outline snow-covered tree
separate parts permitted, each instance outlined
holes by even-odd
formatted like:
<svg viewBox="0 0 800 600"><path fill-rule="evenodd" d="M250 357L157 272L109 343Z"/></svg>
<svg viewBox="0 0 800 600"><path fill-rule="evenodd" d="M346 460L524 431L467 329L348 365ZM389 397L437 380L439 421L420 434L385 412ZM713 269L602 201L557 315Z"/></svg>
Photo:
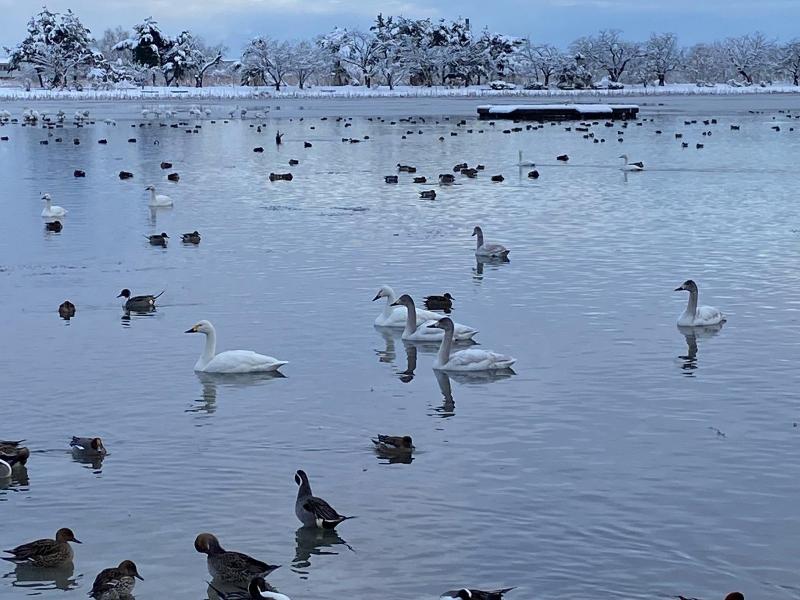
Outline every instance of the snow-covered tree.
<svg viewBox="0 0 800 600"><path fill-rule="evenodd" d="M565 59L561 51L553 45L547 44L533 45L530 39L526 38L520 46L517 52L519 59L518 61L522 69L522 74L532 78L538 82L540 74L542 78L542 83L545 87L549 86L551 80L563 63Z"/></svg>
<svg viewBox="0 0 800 600"><path fill-rule="evenodd" d="M284 82L286 75L290 73L292 69L293 53L291 45L287 42L279 42L267 37L256 37L248 43L243 52L242 61L243 78L248 81L254 81L261 80L266 83L270 83L275 86L276 91L280 91L280 87Z"/></svg>
<svg viewBox="0 0 800 600"><path fill-rule="evenodd" d="M221 63L225 52L227 51L227 47L222 44L213 45L209 45L201 38L195 36L195 49L197 62L193 73L196 87L203 87L205 76L211 72L214 72Z"/></svg>
<svg viewBox="0 0 800 600"><path fill-rule="evenodd" d="M13 48L5 48L9 55L11 68L16 68L25 63L33 65L42 87L46 82L49 87L67 86L69 75L77 76L79 70L90 67L100 58L99 53L93 49L94 43L89 31L70 9L65 13L56 13L44 8L29 20L25 39Z"/></svg>
<svg viewBox="0 0 800 600"><path fill-rule="evenodd" d="M126 60L129 56L128 50L120 50L116 49L118 44L130 38L131 32L118 25L115 29L107 28L104 32L101 38L97 40L97 47L99 51L107 61L116 61L120 59Z"/></svg>
<svg viewBox="0 0 800 600"><path fill-rule="evenodd" d="M407 50L413 42L400 21L395 22L393 17L385 18L379 14L374 25L369 29L373 33L378 46L375 57L375 70L383 79L390 89L394 89L395 85L409 73L409 54Z"/></svg>
<svg viewBox="0 0 800 600"><path fill-rule="evenodd" d="M329 57L325 51L317 44L306 40L303 40L292 44L291 50L292 54L292 58L290 68L291 73L296 78L299 88L303 89L310 78L314 77L331 68Z"/></svg>
<svg viewBox="0 0 800 600"><path fill-rule="evenodd" d="M795 87L800 85L800 39L795 39L781 46L779 54L780 58L780 66L782 70L790 79Z"/></svg>
<svg viewBox="0 0 800 600"><path fill-rule="evenodd" d="M672 33L652 33L644 48L646 70L652 75L657 78L659 86L664 86L668 74L680 68L683 61L683 57L682 52L677 43L677 36Z"/></svg>
<svg viewBox="0 0 800 600"><path fill-rule="evenodd" d="M370 32L365 32L358 30L339 30L341 43L338 55L342 62L349 65L357 70L363 83L369 88L376 73L376 65L380 46L375 36Z"/></svg>
<svg viewBox="0 0 800 600"><path fill-rule="evenodd" d="M765 76L770 61L774 59L775 44L760 32L752 34L729 38L724 43L725 55L737 74L742 76L748 84L753 84L754 77Z"/></svg>
<svg viewBox="0 0 800 600"><path fill-rule="evenodd" d="M195 38L187 31L183 31L174 39L173 43L162 55L162 72L167 86L176 84L187 77L193 72L199 70L199 62L204 58L200 55Z"/></svg>
<svg viewBox="0 0 800 600"><path fill-rule="evenodd" d="M152 70L153 83L155 84L155 73L163 67L166 62L165 58L174 44L173 40L161 31L156 21L149 17L141 23L134 26L133 35L129 38L118 43L113 49L120 51L125 50L131 51L131 62L144 68L148 68Z"/></svg>
<svg viewBox="0 0 800 600"><path fill-rule="evenodd" d="M724 81L726 79L724 70L723 61L722 50L719 45L699 43L686 50L684 64L684 69L690 80L695 83L702 84Z"/></svg>
<svg viewBox="0 0 800 600"><path fill-rule="evenodd" d="M632 61L640 60L644 55L640 44L625 41L621 39L621 30L602 30L597 36L588 36L580 38L571 44L570 48L573 54L580 54L586 58L587 68L606 72L610 81L618 82Z"/></svg>
<svg viewBox="0 0 800 600"><path fill-rule="evenodd" d="M592 87L592 73L585 65L585 58L582 54L578 53L571 59L564 58L557 72L558 79L557 84L560 89L584 89Z"/></svg>

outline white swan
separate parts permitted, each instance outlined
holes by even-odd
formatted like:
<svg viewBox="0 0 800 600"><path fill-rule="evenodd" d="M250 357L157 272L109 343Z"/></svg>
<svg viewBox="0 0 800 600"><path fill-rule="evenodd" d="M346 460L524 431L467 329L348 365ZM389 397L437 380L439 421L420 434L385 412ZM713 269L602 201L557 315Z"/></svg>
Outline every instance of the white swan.
<svg viewBox="0 0 800 600"><path fill-rule="evenodd" d="M397 299L394 290L389 286L384 284L373 299L375 302L381 298L386 298L386 304L383 311L374 321L374 325L380 327L392 327L396 328L405 327L407 316L407 309L403 306L392 306ZM416 310L416 317L418 326L427 321L432 320L436 320L442 316L438 313L426 310Z"/></svg>
<svg viewBox="0 0 800 600"><path fill-rule="evenodd" d="M625 154L623 154L618 157L624 160L623 168L620 168L624 171L640 171L644 170L644 164L641 162L635 162L629 163L629 157Z"/></svg>
<svg viewBox="0 0 800 600"><path fill-rule="evenodd" d="M518 150L518 161L517 166L522 167L534 167L535 163L531 161L524 161L522 155L522 150Z"/></svg>
<svg viewBox="0 0 800 600"><path fill-rule="evenodd" d="M61 217L65 216L68 211L60 206L55 206L51 204L51 197L49 193L46 193L40 198L44 200L46 205L41 214L41 216L46 218L55 217Z"/></svg>
<svg viewBox="0 0 800 600"><path fill-rule="evenodd" d="M688 280L674 290L676 291L688 291L690 295L686 309L679 317L677 323L679 327L701 327L717 325L726 321L725 315L718 308L707 306L702 306L698 307L698 297L699 293L697 284L692 280Z"/></svg>
<svg viewBox="0 0 800 600"><path fill-rule="evenodd" d="M275 371L289 362L245 350L239 350L227 351L216 354L216 330L208 320L202 320L184 333L202 333L206 335L206 341L204 350L194 367L194 371L209 373L254 373Z"/></svg>
<svg viewBox="0 0 800 600"><path fill-rule="evenodd" d="M454 337L454 324L449 317L445 317L426 326L432 330L443 331L442 342L433 366L434 370L449 371L488 371L508 369L516 362L516 358L486 350L474 348L461 350L451 354Z"/></svg>
<svg viewBox="0 0 800 600"><path fill-rule="evenodd" d="M498 258L505 258L509 253L511 251L501 244L484 241L483 233L480 226L475 226L473 231L472 236L477 236L476 256L482 256Z"/></svg>
<svg viewBox="0 0 800 600"><path fill-rule="evenodd" d="M444 335L442 331L429 327L432 323L436 323L439 319L440 315L436 315L436 319L426 321L418 326L417 322L415 305L413 300L408 294L404 294L394 302L393 305L406 307L407 317L405 327L402 336L402 340L422 342L434 342L443 339ZM453 326L453 333L456 340L468 340L478 333L476 329L460 324L451 322Z"/></svg>
<svg viewBox="0 0 800 600"><path fill-rule="evenodd" d="M162 207L169 207L173 206L173 202L170 196L156 194L156 189L154 185L148 185L145 189L150 192L150 199L148 203L149 206Z"/></svg>
<svg viewBox="0 0 800 600"><path fill-rule="evenodd" d="M7 478L11 477L12 472L12 468L8 463L1 459L0 460L0 479Z"/></svg>

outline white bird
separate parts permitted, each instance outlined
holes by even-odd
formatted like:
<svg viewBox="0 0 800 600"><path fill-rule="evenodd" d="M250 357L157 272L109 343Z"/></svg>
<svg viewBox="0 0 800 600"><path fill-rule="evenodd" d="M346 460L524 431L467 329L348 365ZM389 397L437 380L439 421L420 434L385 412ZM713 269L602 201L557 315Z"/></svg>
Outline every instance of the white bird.
<svg viewBox="0 0 800 600"><path fill-rule="evenodd" d="M508 369L516 362L515 358L490 351L476 348L471 348L451 353L454 336L454 325L449 316L427 325L428 329L443 330L442 342L433 366L435 370L459 372L476 371L490 371Z"/></svg>
<svg viewBox="0 0 800 600"><path fill-rule="evenodd" d="M6 462L0 458L0 479L6 478L10 477L12 473L12 469L10 465Z"/></svg>
<svg viewBox="0 0 800 600"><path fill-rule="evenodd" d="M517 166L522 167L534 167L535 163L531 161L524 161L522 155L522 150L518 150L518 161Z"/></svg>
<svg viewBox="0 0 800 600"><path fill-rule="evenodd" d="M477 236L476 256L480 256L496 258L506 258L510 251L504 246L502 244L484 241L482 229L480 226L475 226L473 231L472 236Z"/></svg>
<svg viewBox="0 0 800 600"><path fill-rule="evenodd" d="M6 110L0 110L0 122L5 122L10 120L12 116L10 112Z"/></svg>
<svg viewBox="0 0 800 600"><path fill-rule="evenodd" d="M170 196L156 194L156 189L154 185L150 185L145 188L146 191L150 191L150 199L148 205L152 207L169 207L173 206L173 202Z"/></svg>
<svg viewBox="0 0 800 600"><path fill-rule="evenodd" d="M209 373L255 373L276 371L288 362L268 356L245 350L239 350L227 351L216 354L216 330L208 320L202 320L184 333L202 333L206 335L206 341L204 350L194 367L194 371Z"/></svg>
<svg viewBox="0 0 800 600"><path fill-rule="evenodd" d="M697 284L692 280L687 280L680 286L675 289L675 291L688 291L690 295L686 309L680 316L677 322L678 326L685 327L701 327L717 325L726 321L725 315L718 308L707 306L702 306L698 307L698 300L699 292Z"/></svg>
<svg viewBox="0 0 800 600"><path fill-rule="evenodd" d="M45 193L41 198L45 201L45 207L42 212L41 216L46 218L55 217L63 217L68 211L62 207L51 204L51 197L49 193Z"/></svg>
<svg viewBox="0 0 800 600"><path fill-rule="evenodd" d="M624 171L640 171L644 170L644 166L643 162L629 162L629 157L625 154L623 154L618 157L624 160L624 163L621 169Z"/></svg>
<svg viewBox="0 0 800 600"><path fill-rule="evenodd" d="M407 311L407 315L406 324L402 336L402 340L422 342L434 342L443 339L444 333L438 329L431 328L430 325L437 322L440 315L437 315L435 319L427 321L417 327L416 312L415 305L413 300L409 295L404 294L393 303L393 305L404 306ZM453 333L456 340L468 340L478 333L476 329L460 324L451 322L453 329Z"/></svg>
<svg viewBox="0 0 800 600"><path fill-rule="evenodd" d="M112 119L108 118L104 120L105 124L109 125L116 126L116 122Z"/></svg>
<svg viewBox="0 0 800 600"><path fill-rule="evenodd" d="M196 117L202 117L203 114L200 108L196 106L192 106L189 111L189 116Z"/></svg>
<svg viewBox="0 0 800 600"><path fill-rule="evenodd" d="M374 302L382 298L386 298L386 304L382 313L377 316L373 324L378 327L387 327L398 328L405 327L407 316L407 309L403 306L392 306L397 299L394 290L389 286L384 284L373 299ZM436 320L442 316L438 313L426 310L416 310L417 327L428 320Z"/></svg>

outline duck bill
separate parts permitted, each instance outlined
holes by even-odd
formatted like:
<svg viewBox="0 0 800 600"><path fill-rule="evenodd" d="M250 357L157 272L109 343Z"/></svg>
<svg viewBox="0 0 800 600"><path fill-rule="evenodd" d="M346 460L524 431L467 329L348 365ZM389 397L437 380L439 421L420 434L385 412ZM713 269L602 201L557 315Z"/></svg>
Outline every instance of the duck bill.
<svg viewBox="0 0 800 600"><path fill-rule="evenodd" d="M134 577L138 578L139 580L144 581L143 577L142 577L137 573L133 575L135 576Z"/></svg>
<svg viewBox="0 0 800 600"><path fill-rule="evenodd" d="M393 307L398 306L402 306L402 304L398 301L396 301L389 305Z"/></svg>
<svg viewBox="0 0 800 600"><path fill-rule="evenodd" d="M120 294L116 297L119 298L124 297L123 294Z"/></svg>
<svg viewBox="0 0 800 600"><path fill-rule="evenodd" d="M427 326L427 328L439 328L438 323L434 323Z"/></svg>
<svg viewBox="0 0 800 600"><path fill-rule="evenodd" d="M73 538L72 541L74 543L81 544L83 543L79 540L75 538Z"/></svg>

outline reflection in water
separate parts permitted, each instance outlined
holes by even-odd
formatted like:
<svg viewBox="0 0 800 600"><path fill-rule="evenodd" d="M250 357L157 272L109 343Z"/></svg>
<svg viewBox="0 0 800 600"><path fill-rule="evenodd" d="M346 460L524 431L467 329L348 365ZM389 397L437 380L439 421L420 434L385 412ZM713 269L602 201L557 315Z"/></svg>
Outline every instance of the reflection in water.
<svg viewBox="0 0 800 600"><path fill-rule="evenodd" d="M396 357L395 344L395 340L396 332L391 328L374 326L383 338L385 343L385 349L375 349L375 353L379 358L379 363L394 363Z"/></svg>
<svg viewBox="0 0 800 600"><path fill-rule="evenodd" d="M443 371L434 370L434 374L436 378L443 398L443 402L441 407L437 407L433 409L436 414L444 419L455 415L455 403L453 398L450 377Z"/></svg>
<svg viewBox="0 0 800 600"><path fill-rule="evenodd" d="M195 404L186 409L185 412L212 414L216 411L216 405L219 388L228 388L241 389L261 384L267 381L286 378L284 374L278 371L258 373L242 373L230 374L194 372L201 383L202 387L201 395Z"/></svg>
<svg viewBox="0 0 800 600"><path fill-rule="evenodd" d="M73 448L71 452L74 463L75 462L85 465L96 474L102 474L102 467L105 456L95 455L97 454L88 454L77 449Z"/></svg>
<svg viewBox="0 0 800 600"><path fill-rule="evenodd" d="M477 256L476 254L476 265L473 269L473 278L476 280L482 280L484 272L484 265L494 266L495 269L500 267L498 266L511 262L507 256L503 257L495 257Z"/></svg>
<svg viewBox="0 0 800 600"><path fill-rule="evenodd" d="M302 575L308 575L311 564L311 556L334 555L340 554L334 547L340 544L353 551L352 547L334 530L328 530L311 527L299 527L296 532L296 554L292 564L292 571Z"/></svg>
<svg viewBox="0 0 800 600"><path fill-rule="evenodd" d="M152 310L148 311L128 311L123 309L123 313L121 317L121 323L123 327L130 327L132 320L132 316L139 318L149 318L154 316L157 310L155 306Z"/></svg>
<svg viewBox="0 0 800 600"><path fill-rule="evenodd" d="M697 340L716 336L722 329L723 323L702 327L692 327L678 326L678 329L685 338L687 346L687 354L677 356L682 361L681 368L685 375L692 377L695 370L699 368L697 356L698 352L698 347Z"/></svg>
<svg viewBox="0 0 800 600"><path fill-rule="evenodd" d="M388 451L377 445L374 450L379 461L387 461L381 464L410 464L413 462L414 458L411 452L406 452Z"/></svg>
<svg viewBox="0 0 800 600"><path fill-rule="evenodd" d="M74 564L71 562L56 568L42 568L27 564L17 564L15 570L3 576L5 578L14 578L12 586L16 587L27 588L34 590L47 590L52 589L69 590L77 587L77 580L73 577L74 571Z"/></svg>
<svg viewBox="0 0 800 600"><path fill-rule="evenodd" d="M415 371L417 364L417 347L414 343L405 342L403 343L406 353L406 367L405 371L399 372L398 375L401 382L407 383L413 380Z"/></svg>
<svg viewBox="0 0 800 600"><path fill-rule="evenodd" d="M451 379L462 385L483 385L509 378L517 374L512 368L502 370L492 371L458 372L447 372L436 370L433 371L440 389L443 399L442 406L433 408L434 413L430 416L438 416L444 418L450 417L455 415L455 404L452 392Z"/></svg>

